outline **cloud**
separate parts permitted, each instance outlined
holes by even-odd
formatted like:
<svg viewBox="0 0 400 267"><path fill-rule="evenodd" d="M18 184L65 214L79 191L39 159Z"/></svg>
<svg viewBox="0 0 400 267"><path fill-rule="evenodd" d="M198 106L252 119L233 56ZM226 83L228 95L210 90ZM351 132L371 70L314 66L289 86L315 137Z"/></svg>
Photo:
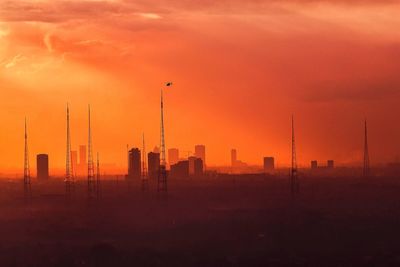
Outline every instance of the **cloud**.
<svg viewBox="0 0 400 267"><path fill-rule="evenodd" d="M305 101L310 102L328 102L347 101L351 102L360 101L383 101L400 97L400 79L391 82L386 80L376 81L354 81L347 83L348 84L338 81L332 81L316 85L317 89L308 90L304 98Z"/></svg>
<svg viewBox="0 0 400 267"><path fill-rule="evenodd" d="M27 59L26 57L20 54L19 54L15 56L10 60L10 61L2 63L6 69L8 69L16 66L18 63L23 61Z"/></svg>
<svg viewBox="0 0 400 267"><path fill-rule="evenodd" d="M143 18L150 19L156 19L154 20L160 19L163 17L155 13L137 13L137 15Z"/></svg>
<svg viewBox="0 0 400 267"><path fill-rule="evenodd" d="M51 40L51 33L46 33L43 39L43 41L46 47L51 54L54 51L53 48Z"/></svg>

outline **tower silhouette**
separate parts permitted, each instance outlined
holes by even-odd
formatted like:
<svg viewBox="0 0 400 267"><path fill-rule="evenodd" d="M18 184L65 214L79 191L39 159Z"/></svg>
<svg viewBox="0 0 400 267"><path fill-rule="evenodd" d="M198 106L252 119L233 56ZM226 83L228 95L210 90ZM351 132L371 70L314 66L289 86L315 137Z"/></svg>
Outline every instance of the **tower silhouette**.
<svg viewBox="0 0 400 267"><path fill-rule="evenodd" d="M99 157L99 153L97 153L97 163L96 180L96 196L98 199L101 198L101 181L100 170Z"/></svg>
<svg viewBox="0 0 400 267"><path fill-rule="evenodd" d="M32 195L31 194L31 186L30 169L29 162L28 143L27 124L26 117L25 119L25 132L24 137L25 141L24 150L24 196L25 201L30 201Z"/></svg>
<svg viewBox="0 0 400 267"><path fill-rule="evenodd" d="M291 163L290 178L291 196L293 200L295 197L299 192L299 185L297 167L296 149L295 142L295 138L294 123L294 119L292 115L292 152Z"/></svg>
<svg viewBox="0 0 400 267"><path fill-rule="evenodd" d="M73 170L71 154L71 147L70 128L69 108L68 103L67 106L67 135L66 154L66 170L65 183L66 197L69 198L71 197L73 182Z"/></svg>
<svg viewBox="0 0 400 267"><path fill-rule="evenodd" d="M96 190L95 186L94 173L93 151L92 146L92 142L91 123L91 117L90 104L88 107L88 178L87 176L88 182L88 196L90 199L95 197Z"/></svg>
<svg viewBox="0 0 400 267"><path fill-rule="evenodd" d="M367 130L367 122L365 119L364 129L364 154L363 171L363 176L365 177L369 177L370 173L370 167L369 154L368 147Z"/></svg>
<svg viewBox="0 0 400 267"><path fill-rule="evenodd" d="M148 174L147 167L146 156L145 141L144 132L143 134L143 139L142 156L142 189L143 191L147 191L148 189Z"/></svg>
<svg viewBox="0 0 400 267"><path fill-rule="evenodd" d="M166 192L168 191L167 180L166 161L165 150L165 145L164 124L164 117L163 113L164 109L163 104L163 91L161 88L161 111L160 132L160 141L161 155L159 171L158 178L158 192ZM173 84L170 82L166 84L167 88Z"/></svg>

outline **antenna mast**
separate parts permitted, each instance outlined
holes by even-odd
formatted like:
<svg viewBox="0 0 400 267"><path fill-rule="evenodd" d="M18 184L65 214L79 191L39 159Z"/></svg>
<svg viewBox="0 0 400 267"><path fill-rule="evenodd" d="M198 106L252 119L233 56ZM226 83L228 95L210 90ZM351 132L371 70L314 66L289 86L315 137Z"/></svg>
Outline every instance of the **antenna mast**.
<svg viewBox="0 0 400 267"><path fill-rule="evenodd" d="M295 142L295 138L294 123L294 119L292 114L292 155L291 164L290 179L291 193L292 201L299 192L299 185L297 167L296 149Z"/></svg>
<svg viewBox="0 0 400 267"><path fill-rule="evenodd" d="M71 191L73 175L73 170L71 156L71 148L70 129L69 109L68 103L67 106L67 136L66 155L66 174L65 179L66 193L66 197L69 198L71 197Z"/></svg>
<svg viewBox="0 0 400 267"><path fill-rule="evenodd" d="M142 189L143 191L147 191L148 189L148 174L147 167L146 154L145 141L145 137L143 132L143 139L142 156Z"/></svg>
<svg viewBox="0 0 400 267"><path fill-rule="evenodd" d="M25 139L24 158L24 195L25 201L29 201L31 198L31 186L30 169L29 162L28 143L27 125L27 121L25 117L25 133L24 137Z"/></svg>
<svg viewBox="0 0 400 267"><path fill-rule="evenodd" d="M367 130L367 122L365 119L365 125L364 146L364 161L363 172L363 176L366 178L370 176L370 167L369 154L368 147Z"/></svg>
<svg viewBox="0 0 400 267"><path fill-rule="evenodd" d="M95 197L95 190L94 171L93 155L92 142L91 123L91 117L90 104L88 107L88 196L90 199Z"/></svg>
<svg viewBox="0 0 400 267"><path fill-rule="evenodd" d="M158 192L167 192L168 189L167 184L167 177L166 164L165 147L164 118L163 110L164 112L163 101L163 91L161 88L161 113L160 134L160 142L161 156L161 160L159 169L158 182ZM170 82L165 85L168 87L172 85Z"/></svg>

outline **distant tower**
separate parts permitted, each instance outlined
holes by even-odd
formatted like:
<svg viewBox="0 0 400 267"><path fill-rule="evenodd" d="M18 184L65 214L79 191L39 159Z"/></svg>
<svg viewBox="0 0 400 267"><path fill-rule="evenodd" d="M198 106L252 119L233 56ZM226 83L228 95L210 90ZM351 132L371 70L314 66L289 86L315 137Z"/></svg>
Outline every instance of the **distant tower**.
<svg viewBox="0 0 400 267"><path fill-rule="evenodd" d="M368 147L367 130L367 122L365 119L365 128L364 145L364 159L363 172L363 176L365 177L369 177L370 173L370 167L369 154Z"/></svg>
<svg viewBox="0 0 400 267"><path fill-rule="evenodd" d="M297 193L298 195L299 189L299 185L297 169L296 149L295 144L295 138L294 123L294 119L292 115L292 155L291 164L290 177L290 181L291 193L292 199L294 198Z"/></svg>
<svg viewBox="0 0 400 267"><path fill-rule="evenodd" d="M99 157L99 153L97 153L97 163L96 180L96 197L99 199L101 196L101 187L100 172Z"/></svg>
<svg viewBox="0 0 400 267"><path fill-rule="evenodd" d="M91 119L90 106L89 104L88 111L88 197L90 198L94 198L96 193L95 189L94 170L93 154L92 145L91 125Z"/></svg>
<svg viewBox="0 0 400 267"><path fill-rule="evenodd" d="M143 134L143 139L142 156L142 189L143 191L147 191L148 189L148 174L147 167L146 156L145 141L144 132Z"/></svg>
<svg viewBox="0 0 400 267"><path fill-rule="evenodd" d="M28 143L27 126L26 117L25 120L25 137L24 135L25 140L24 159L24 195L25 201L29 201L31 198L31 188L30 169L29 162Z"/></svg>
<svg viewBox="0 0 400 267"><path fill-rule="evenodd" d="M160 139L161 155L161 159L158 178L158 192L167 192L168 189L167 184L167 176L166 165L165 146L164 125L163 104L163 91L161 88L161 113L160 134ZM172 85L170 82L165 85L168 87Z"/></svg>
<svg viewBox="0 0 400 267"><path fill-rule="evenodd" d="M67 136L66 155L66 169L65 184L66 196L69 198L71 195L72 180L73 174L72 162L71 149L70 129L69 120L69 108L67 103Z"/></svg>

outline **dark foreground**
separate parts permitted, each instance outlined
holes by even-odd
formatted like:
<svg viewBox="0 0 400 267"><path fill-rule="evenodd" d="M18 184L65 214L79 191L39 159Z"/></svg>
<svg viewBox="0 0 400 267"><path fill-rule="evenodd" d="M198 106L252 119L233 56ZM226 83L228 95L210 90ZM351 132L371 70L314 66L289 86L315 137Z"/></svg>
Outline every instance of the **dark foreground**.
<svg viewBox="0 0 400 267"><path fill-rule="evenodd" d="M286 178L246 177L228 177L209 179L171 180L168 200L157 197L154 183L150 184L150 192L142 193L139 181L129 185L124 181L103 181L102 186L102 199L98 202L89 203L85 197L86 184L82 181L76 186L76 198L68 203L63 196L63 182L57 181L32 185L33 197L31 205L25 205L22 196L22 186L20 182L0 181L0 266L171 266L400 266L400 180L395 178L357 179L341 178L333 179L303 178L300 198L292 206L288 193L288 184Z"/></svg>

